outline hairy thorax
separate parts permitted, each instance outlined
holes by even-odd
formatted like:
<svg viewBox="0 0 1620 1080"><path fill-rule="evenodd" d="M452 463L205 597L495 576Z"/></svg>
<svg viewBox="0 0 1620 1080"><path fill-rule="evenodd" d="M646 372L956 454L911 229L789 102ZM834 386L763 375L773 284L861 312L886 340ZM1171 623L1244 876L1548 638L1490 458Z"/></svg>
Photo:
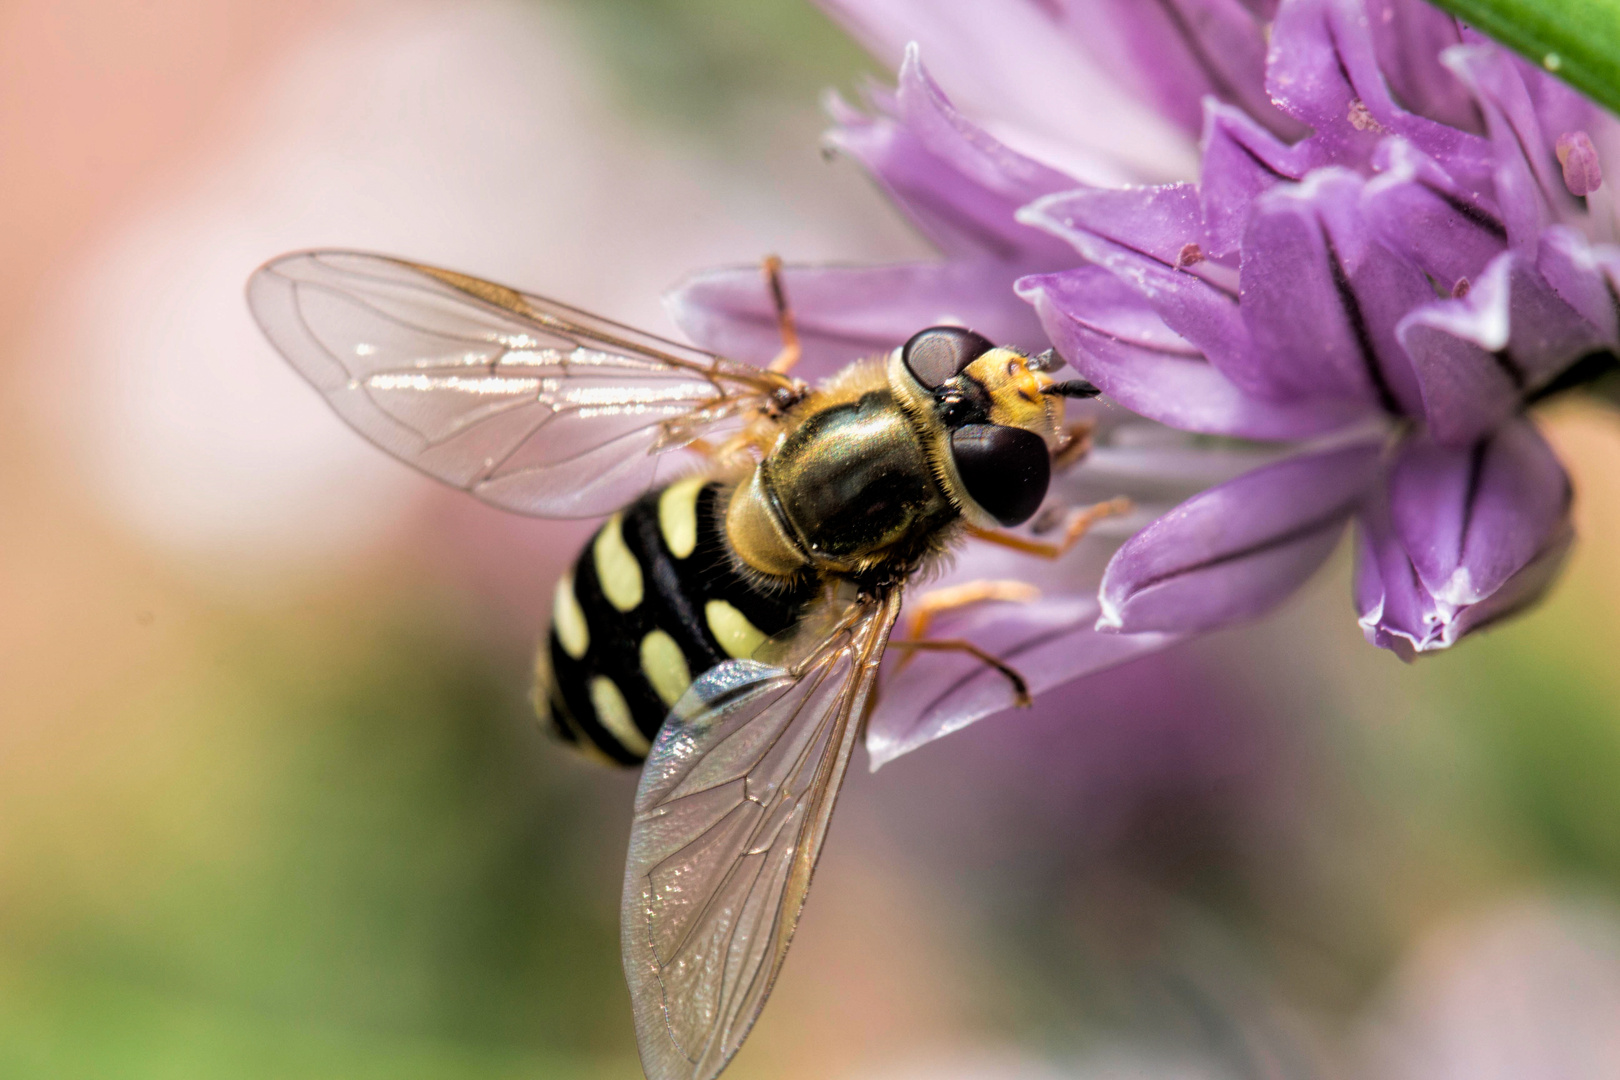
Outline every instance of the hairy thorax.
<svg viewBox="0 0 1620 1080"><path fill-rule="evenodd" d="M809 573L862 577L882 567L894 571L908 570L941 546L943 535L960 516L938 482L937 469L915 419L907 414L883 377L876 364L806 402L801 418L732 494L725 528L740 559L763 574L785 577Z"/></svg>

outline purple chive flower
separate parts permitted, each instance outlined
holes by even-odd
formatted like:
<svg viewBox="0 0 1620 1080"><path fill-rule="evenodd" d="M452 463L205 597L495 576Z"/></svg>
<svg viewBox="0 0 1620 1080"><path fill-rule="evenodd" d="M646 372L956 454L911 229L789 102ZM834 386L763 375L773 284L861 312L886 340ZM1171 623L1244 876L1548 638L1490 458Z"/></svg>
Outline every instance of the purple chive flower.
<svg viewBox="0 0 1620 1080"><path fill-rule="evenodd" d="M902 65L897 91L871 91L866 113L835 100L828 145L864 164L906 214L947 255L942 261L871 267L789 266L783 275L805 350L797 374L814 380L857 358L886 354L921 328L942 323L969 325L993 340L1038 352L1049 346L1038 316L1012 289L1018 278L1073 265L1073 249L1062 239L1016 220L1018 209L1043 196L1075 187L1077 178L1015 152L963 118L926 74L914 50ZM1099 631L1099 584L1109 556L1123 538L1188 496L1276 456L1268 447L1205 447L1193 436L1090 402L1070 403L1070 417L1094 421L1093 448L1083 465L1054 479L1053 504L1078 507L1126 495L1137 507L1130 516L1103 522L1058 564L983 545L971 545L939 579L915 586L912 594L975 579L1037 580L1041 595L1024 603L985 603L939 618L937 634L970 640L1016 665L1036 693L1156 650L1176 639L1176 633ZM1014 703L1010 685L1001 675L960 654L922 653L890 671L879 709L868 728L868 748L875 765ZM781 346L772 302L757 265L698 274L668 297L672 313L685 332L704 346L741 359L767 362Z"/></svg>
<svg viewBox="0 0 1620 1080"><path fill-rule="evenodd" d="M1191 633L1259 614L1309 578L1353 518L1361 524L1355 599L1368 640L1408 656L1440 647L1533 601L1553 578L1570 539L1568 478L1524 411L1589 353L1620 346L1620 256L1601 157L1617 138L1614 120L1556 80L1417 0L821 0L877 56L900 64L896 90L868 89L863 109L833 98L828 146L859 161L944 257L935 262L873 267L791 267L785 280L805 337L808 375L893 348L920 327L949 321L1036 351L1050 343L1115 406L1093 406L1097 450L1057 487L1064 501L1131 495L1140 511L1039 576L1044 596L1034 605L991 604L953 616L948 631L1026 663L1040 685L1066 681ZM893 682L868 740L879 762L1011 702L997 678L941 654L920 656ZM677 321L700 344L747 359L769 359L778 345L770 302L756 270L699 274L669 298ZM949 577L1033 576L1015 557L975 547ZM922 67L927 54L951 96Z"/></svg>
<svg viewBox="0 0 1620 1080"><path fill-rule="evenodd" d="M1615 216L1596 196L1603 178L1597 146L1615 133L1614 121L1556 80L1415 0L1282 0L1271 23L1264 81L1271 103L1310 132L1291 142L1277 136L1270 113L1205 97L1200 180L1161 187L1057 193L1022 209L1019 218L1067 239L1090 265L1021 280L1018 286L1068 360L1123 405L1172 425L1219 435L1271 440L1379 426L1387 433L1383 468L1353 476L1354 459L1317 457L1324 492L1336 480L1367 485L1339 504L1342 516L1359 515L1362 536L1354 599L1368 640L1406 656L1440 647L1535 600L1552 580L1570 539L1568 478L1523 413L1527 405L1584 356L1617 346ZM1247 592L1246 603L1181 583L1210 580L1210 536L1257 528L1273 503L1309 503L1289 462L1204 493L1125 544L1102 582L1106 624L1123 630L1201 628L1254 613L1282 591L1254 562L1284 563L1272 545L1297 548L1311 537L1309 522L1287 518L1218 566L1223 587ZM1152 329L1132 340L1107 332L1125 313ZM1099 266L1128 287L1124 296L1089 288ZM1179 606L1159 597L1168 589L1186 597ZM1186 3L1210 13L1224 5Z"/></svg>

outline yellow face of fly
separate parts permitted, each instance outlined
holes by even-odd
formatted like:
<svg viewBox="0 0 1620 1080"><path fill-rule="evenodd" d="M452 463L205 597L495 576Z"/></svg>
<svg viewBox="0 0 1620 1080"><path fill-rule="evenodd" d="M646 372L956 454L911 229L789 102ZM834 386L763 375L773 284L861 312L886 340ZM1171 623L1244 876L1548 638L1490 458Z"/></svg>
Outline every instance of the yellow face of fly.
<svg viewBox="0 0 1620 1080"><path fill-rule="evenodd" d="M1042 393L1055 382L1047 373L1031 369L1025 356L1009 348L995 348L985 353L967 365L962 371L986 388L991 400L990 419L992 423L1022 428L1039 435L1051 446L1057 443L1064 423L1064 400L1060 395Z"/></svg>

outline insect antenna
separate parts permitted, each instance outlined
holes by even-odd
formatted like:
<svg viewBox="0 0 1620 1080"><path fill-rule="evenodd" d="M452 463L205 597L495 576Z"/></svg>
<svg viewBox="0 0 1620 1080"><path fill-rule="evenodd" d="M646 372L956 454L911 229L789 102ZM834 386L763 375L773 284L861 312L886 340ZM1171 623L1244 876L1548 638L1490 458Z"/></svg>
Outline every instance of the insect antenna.
<svg viewBox="0 0 1620 1080"><path fill-rule="evenodd" d="M1089 381L1082 379L1073 379L1043 387L1041 393L1069 398L1086 399L1098 396L1102 391Z"/></svg>

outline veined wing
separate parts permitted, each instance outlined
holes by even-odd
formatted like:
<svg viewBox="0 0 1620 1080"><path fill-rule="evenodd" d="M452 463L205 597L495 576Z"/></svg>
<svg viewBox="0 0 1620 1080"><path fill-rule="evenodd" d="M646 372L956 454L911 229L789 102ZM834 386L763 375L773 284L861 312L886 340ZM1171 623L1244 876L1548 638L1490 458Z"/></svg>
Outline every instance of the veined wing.
<svg viewBox="0 0 1620 1080"><path fill-rule="evenodd" d="M898 587L881 598L858 601L825 646L791 670L746 660L731 661L710 670L677 703L652 748L639 788L629 850L622 915L624 962L632 995L641 1059L649 1080L709 1080L724 1068L752 1027L776 979L792 936L901 601Z"/></svg>
<svg viewBox="0 0 1620 1080"><path fill-rule="evenodd" d="M626 327L564 305L467 276L390 257L320 250L283 256L259 269L248 282L249 307L271 342L347 421L375 444L425 472L506 509L549 517L588 516L617 509L657 481L661 452L679 447L711 428L739 420L774 394L792 393L789 379Z"/></svg>

